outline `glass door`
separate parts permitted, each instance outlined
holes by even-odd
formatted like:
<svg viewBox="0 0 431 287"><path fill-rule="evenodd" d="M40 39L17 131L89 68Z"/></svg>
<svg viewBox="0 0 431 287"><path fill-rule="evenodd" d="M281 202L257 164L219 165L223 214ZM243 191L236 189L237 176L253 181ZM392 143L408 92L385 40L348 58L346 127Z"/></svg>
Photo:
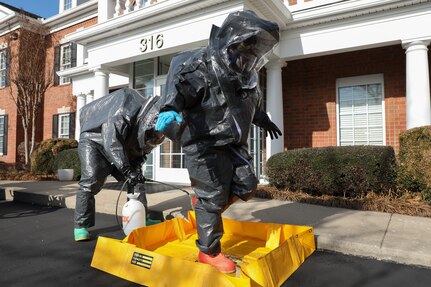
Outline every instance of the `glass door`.
<svg viewBox="0 0 431 287"><path fill-rule="evenodd" d="M166 139L159 147L154 150L155 180L165 182L189 183L189 178L187 170L185 167L184 156L180 143ZM162 76L158 76L155 81L155 95L162 96L165 92L166 79L166 75Z"/></svg>

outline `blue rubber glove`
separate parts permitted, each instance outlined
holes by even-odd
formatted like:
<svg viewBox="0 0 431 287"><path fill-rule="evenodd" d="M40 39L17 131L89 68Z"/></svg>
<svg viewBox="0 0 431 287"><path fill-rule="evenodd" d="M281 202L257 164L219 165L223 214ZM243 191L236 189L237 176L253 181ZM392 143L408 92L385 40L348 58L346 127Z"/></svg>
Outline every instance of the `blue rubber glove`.
<svg viewBox="0 0 431 287"><path fill-rule="evenodd" d="M155 128L156 131L162 131L174 121L176 120L177 122L181 123L183 120L181 116L175 111L164 111L166 112L161 112L158 117Z"/></svg>

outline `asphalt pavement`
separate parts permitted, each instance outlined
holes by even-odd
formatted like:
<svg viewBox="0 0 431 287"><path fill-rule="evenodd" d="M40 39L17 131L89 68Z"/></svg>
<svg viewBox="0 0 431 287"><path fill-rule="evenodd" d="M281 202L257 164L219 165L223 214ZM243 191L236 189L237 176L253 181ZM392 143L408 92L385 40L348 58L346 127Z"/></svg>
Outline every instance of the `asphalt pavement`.
<svg viewBox="0 0 431 287"><path fill-rule="evenodd" d="M124 239L124 235L118 226L114 215L97 213L97 226L91 229L93 240L86 242L75 243L72 237L73 209L53 207L8 201L0 201L0 286L11 287L46 287L71 286L75 287L122 286L140 286L90 267L90 263L94 252L97 235L119 239ZM337 253L318 250L311 255L300 267L282 286L319 287L323 286L332 287L427 287L431 281L431 269L345 255Z"/></svg>
<svg viewBox="0 0 431 287"><path fill-rule="evenodd" d="M417 217L388 213L361 211L276 200L255 198L247 202L238 201L226 210L222 216L241 221L253 221L312 226L316 237L317 249L339 252L350 255L373 258L403 264L407 264L426 267L431 269L431 250L430 246L431 230L431 218ZM0 199L12 200L16 202L24 202L43 205L65 207L74 210L75 204L75 197L78 186L78 182L44 181L0 181ZM146 184L149 209L152 216L161 219L169 219L177 214L190 209L190 198L185 192L192 193L190 186L182 187L183 191L157 183ZM114 214L120 211L126 200L125 193L121 193L121 184L110 179L96 197L96 210L100 213Z"/></svg>

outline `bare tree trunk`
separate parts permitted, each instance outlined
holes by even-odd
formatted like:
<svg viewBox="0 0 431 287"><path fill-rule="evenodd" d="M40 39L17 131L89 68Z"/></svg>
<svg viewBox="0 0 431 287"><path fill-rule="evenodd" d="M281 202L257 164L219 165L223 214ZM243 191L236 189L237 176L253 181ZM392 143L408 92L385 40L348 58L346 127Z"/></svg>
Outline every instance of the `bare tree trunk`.
<svg viewBox="0 0 431 287"><path fill-rule="evenodd" d="M25 161L25 165L28 166L29 160L29 148L28 143L29 145L28 136L28 127L25 123L25 121L26 120L22 119L23 128L24 132L24 149Z"/></svg>

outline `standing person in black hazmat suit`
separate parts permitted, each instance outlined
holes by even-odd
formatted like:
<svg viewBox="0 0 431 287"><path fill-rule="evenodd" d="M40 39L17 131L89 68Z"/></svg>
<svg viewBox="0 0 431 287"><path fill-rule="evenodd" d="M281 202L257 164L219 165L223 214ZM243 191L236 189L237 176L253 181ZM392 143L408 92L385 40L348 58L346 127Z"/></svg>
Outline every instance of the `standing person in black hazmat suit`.
<svg viewBox="0 0 431 287"><path fill-rule="evenodd" d="M76 205L74 219L74 233L75 241L90 240L88 228L95 225L95 196L101 189L108 175L114 176L117 180L122 181L128 180L128 193L135 191L140 192L139 199L147 209L147 203L143 184L145 180L141 168L146 159L146 155L155 147L164 140L164 135L154 129L159 109L156 104L158 97L146 97L134 90L125 88L114 92L84 106L80 112L80 136L78 148L81 164L81 177L79 183L79 188L76 199ZM154 223L147 217L147 225Z"/></svg>
<svg viewBox="0 0 431 287"><path fill-rule="evenodd" d="M222 212L236 199L248 200L256 189L258 181L255 175L247 141L252 122L262 128L273 138L277 138L282 133L262 109L263 99L258 86L258 72L265 62L265 55L270 53L279 40L279 29L277 24L257 17L255 13L250 11L239 11L228 15L221 27L213 26L207 47L182 52L173 58L167 80L167 93L160 100L160 113L155 129L162 132L173 122L183 120L183 131L179 136L184 152L192 187L197 197L195 208L197 224L198 239L196 243L199 250L198 261L209 264L227 274L235 271L235 263L222 254L220 242L223 235Z"/></svg>

